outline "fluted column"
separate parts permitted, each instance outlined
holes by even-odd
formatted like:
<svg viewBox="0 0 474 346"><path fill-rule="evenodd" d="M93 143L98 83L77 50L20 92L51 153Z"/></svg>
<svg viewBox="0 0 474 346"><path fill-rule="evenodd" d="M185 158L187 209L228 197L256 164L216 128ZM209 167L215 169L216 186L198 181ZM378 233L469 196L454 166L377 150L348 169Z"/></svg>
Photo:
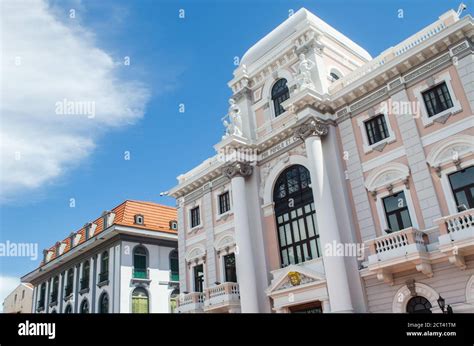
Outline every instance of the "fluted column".
<svg viewBox="0 0 474 346"><path fill-rule="evenodd" d="M231 180L232 196L234 215L235 240L237 246L235 255L236 259L236 263L237 279L239 284L241 301L241 310L245 313L258 313L258 304L257 285L254 255L252 249L252 239L246 200L245 183L245 178L251 175L253 171L253 167L245 163L235 162L223 168L223 173Z"/></svg>
<svg viewBox="0 0 474 346"><path fill-rule="evenodd" d="M323 148L321 139L328 134L328 125L325 124L315 119L310 119L309 121L295 128L294 136L304 140L310 165L309 169L311 177L312 189L316 211L316 218L319 231L321 248L331 307L331 312L353 312L353 308L351 300L349 285L347 277L344 257L336 255L330 256L326 256L325 252L326 244L341 244L340 232L338 228L337 215L330 187L330 181L329 176L336 173L328 172L326 160L333 160L334 158L325 158L323 154Z"/></svg>

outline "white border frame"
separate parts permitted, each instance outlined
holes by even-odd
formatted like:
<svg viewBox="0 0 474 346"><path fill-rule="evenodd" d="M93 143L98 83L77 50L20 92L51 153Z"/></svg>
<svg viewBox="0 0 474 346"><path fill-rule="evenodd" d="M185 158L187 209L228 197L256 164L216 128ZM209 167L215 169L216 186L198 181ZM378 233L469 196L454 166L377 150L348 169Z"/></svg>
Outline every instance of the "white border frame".
<svg viewBox="0 0 474 346"><path fill-rule="evenodd" d="M387 144L387 145L396 141L396 136L391 126L389 116L384 112L380 111L376 111L373 116L367 115L358 117L357 122L360 130L362 134L363 144L363 148L365 155L373 151L373 148L383 144ZM388 132L388 136L382 140L374 143L370 146L369 143L368 136L366 128L365 123L366 122L380 115L383 115L385 120Z"/></svg>
<svg viewBox="0 0 474 346"><path fill-rule="evenodd" d="M382 199L396 193L403 191L404 193L412 225L412 228L419 229L419 226L414 206L410 192L404 185L402 186L394 187L391 192L387 191L377 194L376 206L381 228L381 234L384 235L384 231L388 228L388 222L386 218L385 211L383 204Z"/></svg>
<svg viewBox="0 0 474 346"><path fill-rule="evenodd" d="M185 207L185 211L187 216L187 226L186 224L187 233L191 233L200 229L203 228L203 220L202 203L202 199L199 199L190 204ZM200 221L199 225L197 225L193 227L191 227L191 210L195 208L199 206L199 213Z"/></svg>
<svg viewBox="0 0 474 346"><path fill-rule="evenodd" d="M232 194L230 188L230 186L225 186L225 187L218 189L217 188L214 192L214 196L213 196L215 203L215 221L219 221L224 218L228 216L233 215L233 211ZM229 193L229 197L230 209L226 212L219 214L220 209L219 196L227 192Z"/></svg>
<svg viewBox="0 0 474 346"><path fill-rule="evenodd" d="M440 118L450 113L453 115L463 110L462 109L461 105L454 92L451 82L451 76L448 70L434 78L435 83L431 86L427 86L426 82L421 86L414 88L413 92L416 98L420 105L421 119L424 126L425 127L432 125L436 119ZM424 100L422 96L422 93L442 83L445 82L453 104L453 107L447 109L439 113L432 116L433 117L428 117L428 114Z"/></svg>
<svg viewBox="0 0 474 346"><path fill-rule="evenodd" d="M450 166L452 167L445 168L440 171L441 176L440 179L441 184L447 205L450 215L458 213L457 207L454 196L448 176L449 175L460 170L455 166ZM474 159L461 163L462 169L467 168L474 165Z"/></svg>

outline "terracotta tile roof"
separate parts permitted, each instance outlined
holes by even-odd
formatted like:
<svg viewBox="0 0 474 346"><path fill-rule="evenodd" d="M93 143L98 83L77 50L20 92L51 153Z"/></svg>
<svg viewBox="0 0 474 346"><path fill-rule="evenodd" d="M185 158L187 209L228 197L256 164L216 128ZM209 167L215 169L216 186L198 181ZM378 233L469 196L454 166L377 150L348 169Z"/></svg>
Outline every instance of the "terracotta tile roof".
<svg viewBox="0 0 474 346"><path fill-rule="evenodd" d="M122 203L111 210L115 215L112 225L129 226L146 230L177 234L177 231L170 228L170 221L177 221L177 212L176 208L162 205L151 202L137 201L131 200L127 200ZM62 254L68 252L72 247L72 237L76 246L86 241L86 225L77 231L71 233L68 237L46 250L51 252L48 262L59 256L57 251L62 243L66 244ZM104 214L90 223L97 225L93 236L98 234L104 230ZM135 214L143 215L144 221L143 225L135 224ZM43 259L40 265L45 264ZM79 235L79 238L75 238Z"/></svg>

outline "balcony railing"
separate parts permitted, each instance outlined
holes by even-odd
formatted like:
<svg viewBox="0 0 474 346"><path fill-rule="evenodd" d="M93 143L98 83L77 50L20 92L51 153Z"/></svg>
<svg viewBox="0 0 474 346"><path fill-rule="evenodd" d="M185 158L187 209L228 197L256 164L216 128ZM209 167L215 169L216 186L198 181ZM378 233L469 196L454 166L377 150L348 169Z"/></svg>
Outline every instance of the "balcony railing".
<svg viewBox="0 0 474 346"><path fill-rule="evenodd" d="M436 222L439 227L439 250L448 256L450 262L462 269L466 268L464 256L474 253L474 209L470 209L465 211L438 219Z"/></svg>
<svg viewBox="0 0 474 346"><path fill-rule="evenodd" d="M205 289L205 309L211 309L234 306L235 305L240 305L240 292L238 283L227 282Z"/></svg>
<svg viewBox="0 0 474 346"><path fill-rule="evenodd" d="M432 270L427 251L428 236L423 232L410 227L406 229L391 233L366 242L369 249L368 264L368 269L372 271L376 271L379 279L388 283L392 283L392 273L410 269L414 267L419 271L428 276L432 276Z"/></svg>
<svg viewBox="0 0 474 346"><path fill-rule="evenodd" d="M55 290L50 294L50 300L51 304L53 304L57 302L58 296L58 292L59 291Z"/></svg>
<svg viewBox="0 0 474 346"><path fill-rule="evenodd" d="M46 300L42 299L38 301L37 310L38 311L40 311L44 309L45 305L45 301Z"/></svg>
<svg viewBox="0 0 474 346"><path fill-rule="evenodd" d="M149 270L147 269L141 269L133 268L132 278L137 279L148 280L149 278Z"/></svg>
<svg viewBox="0 0 474 346"><path fill-rule="evenodd" d="M200 292L192 292L185 294L181 295L177 300L177 311L182 313L191 312L202 312L204 303L205 297L204 293Z"/></svg>
<svg viewBox="0 0 474 346"><path fill-rule="evenodd" d="M170 273L170 281L175 282L179 282L179 274L177 273Z"/></svg>
<svg viewBox="0 0 474 346"><path fill-rule="evenodd" d="M440 233L440 237L444 236L448 236L450 240L458 240L459 238L463 238L467 236L473 236L474 228L474 209L470 209L465 211L439 219L438 218L437 222L439 226Z"/></svg>
<svg viewBox="0 0 474 346"><path fill-rule="evenodd" d="M100 273L99 274L99 284L104 283L107 281L108 281L109 275L108 271Z"/></svg>
<svg viewBox="0 0 474 346"><path fill-rule="evenodd" d="M88 288L89 288L89 278L87 277L88 278L84 278L80 280L80 290L84 290Z"/></svg>

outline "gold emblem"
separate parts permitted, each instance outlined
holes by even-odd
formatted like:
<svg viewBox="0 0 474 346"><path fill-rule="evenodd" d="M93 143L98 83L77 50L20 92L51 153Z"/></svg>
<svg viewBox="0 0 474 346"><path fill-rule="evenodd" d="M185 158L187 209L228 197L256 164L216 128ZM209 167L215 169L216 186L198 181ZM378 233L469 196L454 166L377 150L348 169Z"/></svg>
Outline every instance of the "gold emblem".
<svg viewBox="0 0 474 346"><path fill-rule="evenodd" d="M291 283L293 286L297 286L300 285L301 281L301 278L300 273L293 271L288 273L288 278L289 278Z"/></svg>

